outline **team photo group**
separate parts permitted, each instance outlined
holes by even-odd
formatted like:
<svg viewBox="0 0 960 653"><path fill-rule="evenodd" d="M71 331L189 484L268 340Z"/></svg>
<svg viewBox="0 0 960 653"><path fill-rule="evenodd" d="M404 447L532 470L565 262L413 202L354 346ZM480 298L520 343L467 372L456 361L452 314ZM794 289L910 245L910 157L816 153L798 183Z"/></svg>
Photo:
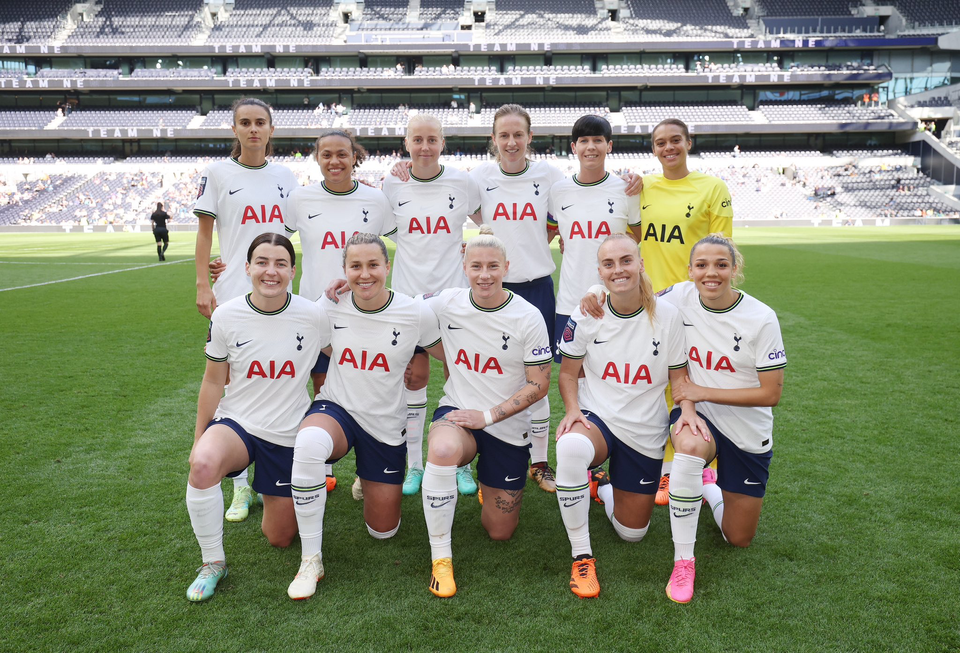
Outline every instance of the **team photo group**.
<svg viewBox="0 0 960 653"><path fill-rule="evenodd" d="M694 592L696 535L701 511L709 510L726 543L747 548L757 531L773 453L773 408L781 398L787 357L775 311L739 289L745 263L732 238L733 209L726 184L718 178L687 169L692 137L683 121L667 117L652 132L653 152L663 171L644 176L608 173L606 157L613 149L611 126L602 116L584 115L574 124L569 145L580 166L570 178L549 161L532 159L531 116L516 103L500 106L490 127L492 160L465 172L440 163L445 145L440 120L422 112L409 117L404 143L407 157L395 165L378 190L354 179L367 153L348 130L325 130L311 153L324 179L302 187L291 170L271 161L272 108L256 98L239 98L232 107L235 143L229 159L212 163L203 171L193 211L200 221L196 249L197 309L210 320L185 502L203 561L186 595L190 601L208 601L228 572L223 521L244 521L254 505L262 504L262 532L275 547L302 546L302 564L286 590L290 599L309 599L324 576L322 545L328 494L337 486L332 466L353 449L358 474L350 493L363 503L363 520L372 539L388 540L400 530L402 497L420 494L429 542L423 548L423 579L438 598L455 596L452 529L459 495L478 495L483 527L492 540L509 540L517 529L527 479L555 496L573 561L554 551L557 567L571 564L569 590L582 599L600 595L600 576L590 540L589 508L596 500L620 539L634 544L645 538L656 504L667 506L674 549L674 569L664 571L666 597L677 603L691 602ZM438 408L426 419L432 357L442 362L443 388ZM233 478L233 501L227 506L220 481ZM551 406L546 396L555 382L564 406ZM562 252L557 290L551 243ZM479 225L480 234L463 241L466 224ZM289 237L296 233L301 243L301 261ZM549 463L549 441L555 441L555 470ZM216 229L220 257L210 261ZM393 261L381 235L396 243Z"/></svg>

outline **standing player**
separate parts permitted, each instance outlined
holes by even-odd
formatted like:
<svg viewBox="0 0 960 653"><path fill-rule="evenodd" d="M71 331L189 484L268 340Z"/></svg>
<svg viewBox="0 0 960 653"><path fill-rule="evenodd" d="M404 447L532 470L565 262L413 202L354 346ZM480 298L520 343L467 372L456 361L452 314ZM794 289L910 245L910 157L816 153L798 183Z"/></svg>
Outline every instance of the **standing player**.
<svg viewBox="0 0 960 653"><path fill-rule="evenodd" d="M605 171L605 156L612 151L612 132L609 122L600 116L586 115L577 120L573 128L571 147L581 164L578 173L555 184L551 191L549 204L551 225L557 228L564 243L555 327L555 360L560 363L559 340L569 317L589 287L600 280L596 267L597 253L603 239L615 233L624 233L629 229L635 241L639 238L640 216L640 197L625 195L626 182Z"/></svg>
<svg viewBox="0 0 960 653"><path fill-rule="evenodd" d="M461 252L464 222L480 203L474 187L465 172L440 165L439 158L445 146L441 123L436 117L419 113L409 120L404 144L411 156L411 183L404 183L396 177L388 175L382 188L391 205L394 214L385 227L386 235L397 242L392 283L396 291L412 296L447 288L461 288L465 286ZM418 493L423 475L422 442L430 367L426 353L418 350L411 360L407 383L408 424L407 431L408 470L402 493L409 495ZM460 488L465 495L475 493L477 488L469 468L465 468L457 475Z"/></svg>
<svg viewBox="0 0 960 653"><path fill-rule="evenodd" d="M551 367L551 349L545 325L537 309L501 285L509 266L504 245L483 226L480 235L470 240L466 247L464 265L470 289L447 289L425 298L439 318L449 375L429 434L427 463L422 483L423 508L431 547L432 573L429 588L438 597L450 597L456 593L452 562L452 529L457 499L457 467L470 463L479 453L478 476L484 496L481 521L492 540L509 540L517 526L529 459L526 410L548 392Z"/></svg>
<svg viewBox="0 0 960 653"><path fill-rule="evenodd" d="M244 255L250 242L261 233L284 234L284 216L287 211L287 198L298 183L291 170L265 160L273 153L271 140L274 129L271 108L262 101L252 98L241 98L234 102L232 109L234 124L232 129L236 138L229 160L211 163L202 173L198 195L194 208L199 224L195 255L197 294L196 305L202 316L209 318L218 304L245 294L251 289L249 279L244 273ZM227 521L244 521L256 496L250 488L245 471L234 479L234 497L226 516ZM211 290L209 279L209 269L214 223L217 230L221 258L225 266Z"/></svg>
<svg viewBox="0 0 960 653"><path fill-rule="evenodd" d="M400 527L401 493L405 455L406 406L403 383L405 369L417 345L442 358L437 318L424 302L396 293L385 286L389 268L386 248L377 234L359 233L347 239L343 249L343 267L352 295L335 304L322 300L332 334L332 366L326 383L299 428L294 454L292 488L302 545L302 562L298 574L287 590L291 599L307 599L315 593L317 581L324 576L321 547L327 490L324 478L326 461L338 459L355 447L357 471L362 483L365 521L370 535L379 540L391 538Z"/></svg>
<svg viewBox="0 0 960 653"><path fill-rule="evenodd" d="M647 272L651 279L655 293L687 279L687 267L692 244L711 233L721 233L731 238L733 212L730 193L724 182L716 177L689 170L687 159L692 143L687 125L679 119L670 118L659 123L652 132L653 151L662 166L662 173L645 176L640 199L642 224L641 248ZM674 449L668 444L656 501L657 505L666 505L668 501L670 467Z"/></svg>
<svg viewBox="0 0 960 653"><path fill-rule="evenodd" d="M163 209L163 204L158 201L156 209L151 215L150 219L153 223L153 233L156 243L159 262L165 261L165 253L169 244L169 239L168 230L166 224L170 217Z"/></svg>
<svg viewBox="0 0 960 653"><path fill-rule="evenodd" d="M574 558L569 588L580 598L598 597L600 590L588 526L589 506L587 471L610 458L612 480L598 489L608 517L620 538L631 543L641 541L649 528L661 462L669 430L669 415L664 395L668 379L675 384L683 378L686 365L683 328L677 308L656 300L634 241L624 234L614 234L604 239L598 253L600 275L609 294L607 302L610 317L602 321L574 310L560 339L560 349L563 356L558 384L567 412L557 428L557 497ZM684 400L679 423L695 426L694 403ZM585 375L581 383L577 383L582 370Z"/></svg>
<svg viewBox="0 0 960 653"><path fill-rule="evenodd" d="M255 489L264 495L262 529L272 546L287 547L298 533L290 487L295 437L300 417L310 405L305 378L321 347L330 341L328 329L318 306L287 291L295 274L295 253L291 242L283 235L269 233L256 236L248 249L245 270L251 282L252 292L219 305L212 317L206 350L207 362L198 402L195 439L190 456L190 470L186 494L187 511L203 557L199 574L186 592L190 601L202 601L212 597L218 582L227 575L223 542L223 497L220 480L257 462ZM224 396L228 375L232 379L229 392Z"/></svg>
<svg viewBox="0 0 960 653"><path fill-rule="evenodd" d="M688 376L672 386L674 402L693 401L706 424L710 438L693 437L686 429L674 434L676 453L669 498L676 563L665 592L675 602L688 603L693 597L695 570L694 544L702 499L707 501L726 541L735 546L748 547L756 533L772 460L773 430L772 407L780 402L787 360L777 317L772 309L733 286L742 280L743 259L732 240L721 234L711 234L697 242L690 252L689 274L692 281L676 284L660 293L660 303L669 302L677 307L683 320L688 356ZM719 464L716 473L705 465L716 458ZM580 306L596 316L586 301ZM679 410L674 409L670 420L678 419Z"/></svg>
<svg viewBox="0 0 960 653"><path fill-rule="evenodd" d="M343 253L347 240L358 232L382 234L384 222L393 212L384 194L379 190L360 183L353 178L353 173L366 159L367 153L350 132L339 130L327 130L316 140L314 157L320 167L323 178L320 184L296 188L289 197L286 226L288 233L299 232L303 255L299 294L313 302L320 298L329 282L343 275ZM312 375L315 395L324 382L330 359L322 352ZM336 479L329 464L326 479L328 492L336 488Z"/></svg>

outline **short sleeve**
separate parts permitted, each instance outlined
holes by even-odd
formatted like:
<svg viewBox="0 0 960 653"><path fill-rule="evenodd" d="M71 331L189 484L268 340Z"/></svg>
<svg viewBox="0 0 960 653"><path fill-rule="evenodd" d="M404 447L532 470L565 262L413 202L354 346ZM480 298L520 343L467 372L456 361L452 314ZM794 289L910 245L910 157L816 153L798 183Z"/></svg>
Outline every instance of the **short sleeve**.
<svg viewBox="0 0 960 653"><path fill-rule="evenodd" d="M664 323L664 336L667 340L667 361L669 369L681 369L687 366L687 356L684 330L679 312L674 306L664 303L658 307L657 313L669 313Z"/></svg>
<svg viewBox="0 0 960 653"><path fill-rule="evenodd" d="M197 195L193 210L193 213L199 217L206 217L217 218L218 202L218 191L216 179L211 168L208 166L201 174Z"/></svg>
<svg viewBox="0 0 960 653"><path fill-rule="evenodd" d="M589 329L588 321L592 319L583 314L578 306L572 312L561 334L558 335L559 351L565 358L582 359L586 353L586 347L591 337L586 333Z"/></svg>
<svg viewBox="0 0 960 653"><path fill-rule="evenodd" d="M627 211L628 225L633 227L641 224L640 194L631 196L627 196Z"/></svg>
<svg viewBox="0 0 960 653"><path fill-rule="evenodd" d="M287 233L294 233L299 230L298 223L298 215L301 202L300 201L301 192L299 186L291 192L287 202L288 209L284 225Z"/></svg>
<svg viewBox="0 0 960 653"><path fill-rule="evenodd" d="M468 195L468 215L471 215L481 208L481 203L479 186L473 175L468 174L466 179Z"/></svg>
<svg viewBox="0 0 960 653"><path fill-rule="evenodd" d="M763 321L758 332L755 350L756 354L756 364L758 372L770 371L785 368L787 363L786 355L778 320L771 310L769 314Z"/></svg>
<svg viewBox="0 0 960 653"><path fill-rule="evenodd" d="M711 204L710 229L710 233L722 233L728 237L732 237L732 230L733 212L731 196L729 189L722 180L717 180Z"/></svg>
<svg viewBox="0 0 960 653"><path fill-rule="evenodd" d="M552 347L544 320L538 311L531 305L531 311L525 322L524 337L524 366L537 366L551 363L553 359Z"/></svg>
<svg viewBox="0 0 960 653"><path fill-rule="evenodd" d="M333 307L332 302L323 295L315 302L320 346L320 350L330 345L332 340L332 330L330 324L330 316L328 307Z"/></svg>
<svg viewBox="0 0 960 653"><path fill-rule="evenodd" d="M557 200L558 193L551 188L548 201L548 208L547 225L548 229L554 230L558 229L557 214L558 216L558 198Z"/></svg>
<svg viewBox="0 0 960 653"><path fill-rule="evenodd" d="M382 234L387 236L394 240L396 239L397 225L396 216L394 210L394 202L395 186L398 183L392 175L388 175L384 181L382 190L387 202L388 210L385 215L382 230Z"/></svg>
<svg viewBox="0 0 960 653"><path fill-rule="evenodd" d="M223 313L215 310L210 322L208 330L207 342L205 346L205 354L208 360L218 362L226 362L228 357L226 330L221 319Z"/></svg>
<svg viewBox="0 0 960 653"><path fill-rule="evenodd" d="M439 327L439 321L437 316L424 300L421 299L416 301L420 312L420 334L419 347L428 348L440 344L441 340L441 333Z"/></svg>
<svg viewBox="0 0 960 653"><path fill-rule="evenodd" d="M447 303L449 302L453 295L459 291L459 289L447 289L422 295L420 298L423 302L432 312L438 319Z"/></svg>
<svg viewBox="0 0 960 653"><path fill-rule="evenodd" d="M377 209L379 213L379 228L377 232L378 235L384 235L390 230L395 230L395 226L389 226L395 222L394 217L393 210L387 197L383 192L378 190L376 197Z"/></svg>

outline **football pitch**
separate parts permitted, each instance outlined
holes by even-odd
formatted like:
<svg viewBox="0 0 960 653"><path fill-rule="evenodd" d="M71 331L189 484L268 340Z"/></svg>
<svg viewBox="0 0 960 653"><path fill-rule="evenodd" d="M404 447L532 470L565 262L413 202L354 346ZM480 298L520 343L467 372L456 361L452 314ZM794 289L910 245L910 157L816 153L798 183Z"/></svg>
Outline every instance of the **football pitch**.
<svg viewBox="0 0 960 653"><path fill-rule="evenodd" d="M777 310L789 359L783 398L775 410L775 451L759 534L748 550L726 546L707 509L701 514L697 551L697 586L692 604L676 605L664 596L673 554L667 508L656 508L647 538L634 545L619 540L598 504L591 507L591 533L602 592L597 600L579 600L569 591L570 551L555 499L528 482L518 530L511 542L491 542L480 524L477 498L460 496L452 539L458 594L442 601L429 593L430 554L419 496L404 498L401 531L391 540L375 541L365 531L361 505L349 496L354 470L352 454L334 467L340 483L327 502L323 548L327 576L309 602L291 602L285 592L299 566L299 542L285 551L271 548L259 531L259 507L244 524L224 524L230 574L211 601L193 605L184 597L201 559L184 503L207 323L194 309L193 234L174 232L166 263L158 264L151 234L1 235L0 240L0 399L3 495L0 505L0 650L341 651L960 651L960 473L960 227L879 228L743 229L735 233L746 260L744 289ZM551 395L554 428L562 414L554 367ZM436 407L442 376L434 369L428 411Z"/></svg>

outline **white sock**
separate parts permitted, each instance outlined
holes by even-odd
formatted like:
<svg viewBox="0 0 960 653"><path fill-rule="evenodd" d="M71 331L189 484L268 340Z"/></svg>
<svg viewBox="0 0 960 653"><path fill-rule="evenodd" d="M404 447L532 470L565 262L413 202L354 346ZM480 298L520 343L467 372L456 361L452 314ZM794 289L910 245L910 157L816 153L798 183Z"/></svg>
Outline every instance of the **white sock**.
<svg viewBox="0 0 960 653"><path fill-rule="evenodd" d="M383 540L391 538L398 532L400 526L400 522L398 522L397 526L390 530L389 531L381 532L375 530L368 524L366 524L368 532L374 539Z"/></svg>
<svg viewBox="0 0 960 653"><path fill-rule="evenodd" d="M557 443L556 493L564 526L571 544L571 553L574 558L584 554L592 555L588 521L590 500L589 483L585 482L587 469L596 454L594 445L585 435L578 433L566 433Z"/></svg>
<svg viewBox="0 0 960 653"><path fill-rule="evenodd" d="M456 479L457 468L453 465L443 466L427 462L421 486L423 508L431 549L432 560L452 557L452 529L458 494Z"/></svg>
<svg viewBox="0 0 960 653"><path fill-rule="evenodd" d="M531 450L531 464L548 461L548 438L550 422L550 406L548 397L546 397L536 402L530 409L531 413L530 436L532 445Z"/></svg>
<svg viewBox="0 0 960 653"><path fill-rule="evenodd" d="M670 479L669 504L671 529L675 548L675 561L693 558L699 514L703 496L702 472L705 465L705 459L680 453L676 453L673 462L673 468Z"/></svg>
<svg viewBox="0 0 960 653"><path fill-rule="evenodd" d="M722 533L722 521L724 509L722 490L715 484L705 484L703 487L703 496L707 501L712 511L716 524L720 527Z"/></svg>
<svg viewBox="0 0 960 653"><path fill-rule="evenodd" d="M612 484L609 483L598 487L598 496L604 503L604 508L607 516L611 523L615 522L614 515L614 496Z"/></svg>
<svg viewBox="0 0 960 653"><path fill-rule="evenodd" d="M670 475L672 470L673 460L669 461L663 460L661 468L661 476Z"/></svg>
<svg viewBox="0 0 960 653"><path fill-rule="evenodd" d="M407 468L414 468L423 469L423 453L422 449L423 437L426 415L427 393L426 387L418 390L412 390L406 389L405 394L407 405Z"/></svg>
<svg viewBox="0 0 960 653"><path fill-rule="evenodd" d="M321 552L324 514L327 497L325 470L326 461L332 453L334 445L330 434L324 428L309 426L298 431L294 451L291 478L291 489L302 548L302 557L308 558Z"/></svg>
<svg viewBox="0 0 960 653"><path fill-rule="evenodd" d="M201 549L203 563L226 560L223 546L223 517L224 503L223 494L219 483L207 489L198 489L188 483L186 494L186 503L192 526L199 545Z"/></svg>
<svg viewBox="0 0 960 653"><path fill-rule="evenodd" d="M638 529L629 528L619 523L615 516L611 514L610 517L612 523L615 530L621 539L628 542L637 542L641 541L647 532L649 527L649 522L645 527Z"/></svg>
<svg viewBox="0 0 960 653"><path fill-rule="evenodd" d="M333 465L329 463L325 464L325 476L333 476Z"/></svg>
<svg viewBox="0 0 960 653"><path fill-rule="evenodd" d="M244 469L239 475L233 477L233 483L234 491L239 489L248 485L248 469Z"/></svg>

